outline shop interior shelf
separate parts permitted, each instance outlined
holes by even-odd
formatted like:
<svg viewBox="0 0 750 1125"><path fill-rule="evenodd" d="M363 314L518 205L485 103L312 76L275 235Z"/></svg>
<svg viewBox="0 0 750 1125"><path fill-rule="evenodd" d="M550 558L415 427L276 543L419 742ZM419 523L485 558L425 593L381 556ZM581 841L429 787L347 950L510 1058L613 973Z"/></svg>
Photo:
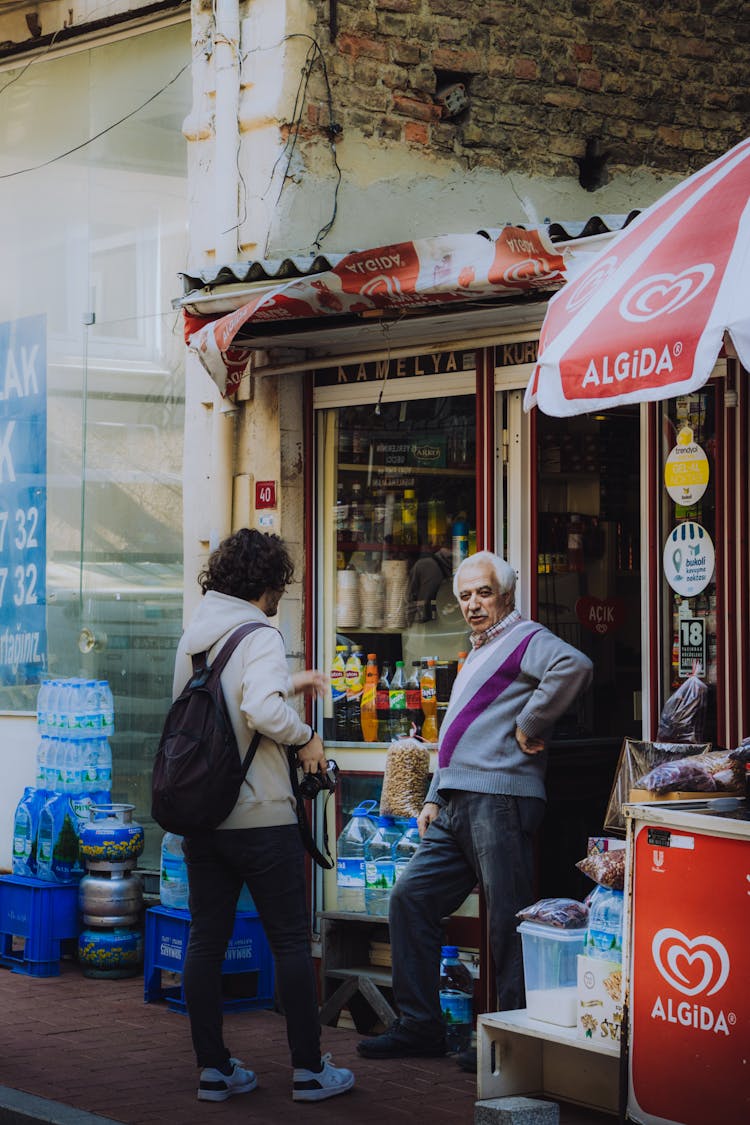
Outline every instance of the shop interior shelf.
<svg viewBox="0 0 750 1125"><path fill-rule="evenodd" d="M525 1009L480 1015L477 1022L478 1064L478 1099L501 1097L546 1095L597 1109L609 1114L617 1114L619 1105L620 1047L580 1038L575 1027L565 1027L530 1018Z"/></svg>

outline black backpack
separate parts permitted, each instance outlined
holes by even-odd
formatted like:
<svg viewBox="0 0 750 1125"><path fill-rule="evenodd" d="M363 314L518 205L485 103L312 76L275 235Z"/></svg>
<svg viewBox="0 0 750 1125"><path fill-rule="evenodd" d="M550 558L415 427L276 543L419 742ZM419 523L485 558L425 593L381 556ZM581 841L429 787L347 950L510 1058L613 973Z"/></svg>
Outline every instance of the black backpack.
<svg viewBox="0 0 750 1125"><path fill-rule="evenodd" d="M258 629L270 626L256 622L238 627L225 642L209 669L206 662L207 652L192 655L193 674L168 711L154 762L152 777L152 817L163 829L184 836L214 829L228 816L235 804L248 769L256 752L261 735L257 730L242 761L220 683L220 676L233 652L244 637Z"/></svg>

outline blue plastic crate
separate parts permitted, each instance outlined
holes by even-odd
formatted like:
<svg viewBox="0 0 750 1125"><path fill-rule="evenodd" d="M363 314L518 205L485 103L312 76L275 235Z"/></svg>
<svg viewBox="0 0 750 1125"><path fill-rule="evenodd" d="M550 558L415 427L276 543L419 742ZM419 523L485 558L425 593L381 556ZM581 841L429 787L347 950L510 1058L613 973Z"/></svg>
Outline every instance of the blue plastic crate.
<svg viewBox="0 0 750 1125"><path fill-rule="evenodd" d="M78 934L78 884L55 884L29 877L6 875L0 877L0 964L20 973L37 976L60 975L61 941L76 938Z"/></svg>
<svg viewBox="0 0 750 1125"><path fill-rule="evenodd" d="M274 969L272 955L257 913L237 911L232 935L222 967L223 1010L239 1010L272 1008L274 1004ZM185 910L156 906L146 910L144 953L144 999L146 1003L164 999L170 1008L182 1012L186 1011L182 974L189 936L190 912ZM164 982L162 973L179 974L180 982Z"/></svg>

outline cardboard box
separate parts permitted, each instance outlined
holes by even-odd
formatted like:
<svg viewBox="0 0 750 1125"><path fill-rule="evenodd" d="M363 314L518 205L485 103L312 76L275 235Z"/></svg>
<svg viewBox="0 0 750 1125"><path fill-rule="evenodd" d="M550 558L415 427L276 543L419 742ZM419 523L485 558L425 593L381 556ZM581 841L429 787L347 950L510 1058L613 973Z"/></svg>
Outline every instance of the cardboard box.
<svg viewBox="0 0 750 1125"><path fill-rule="evenodd" d="M719 791L706 792L690 791L670 791L658 793L645 789L631 788L629 792L629 803L657 802L662 801L699 801L711 799L741 796L741 792Z"/></svg>
<svg viewBox="0 0 750 1125"><path fill-rule="evenodd" d="M623 1014L623 981L622 966L620 962L600 959L580 954L577 959L577 1013L576 1028L578 1038L601 1043L606 1041L610 1046L621 1041L621 1034Z"/></svg>

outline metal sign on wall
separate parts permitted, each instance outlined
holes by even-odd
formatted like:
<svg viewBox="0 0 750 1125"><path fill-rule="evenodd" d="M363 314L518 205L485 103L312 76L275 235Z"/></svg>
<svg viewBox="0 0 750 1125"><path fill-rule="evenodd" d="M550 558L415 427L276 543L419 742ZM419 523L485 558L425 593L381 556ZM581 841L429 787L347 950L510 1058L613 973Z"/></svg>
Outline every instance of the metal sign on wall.
<svg viewBox="0 0 750 1125"><path fill-rule="evenodd" d="M315 387L364 383L442 374L475 370L476 352L472 350L434 352L416 356L372 359L325 368L314 372Z"/></svg>
<svg viewBox="0 0 750 1125"><path fill-rule="evenodd" d="M46 513L47 445L46 321L41 315L0 324L0 685L38 684L40 672L46 667L47 651L46 618Z"/></svg>

